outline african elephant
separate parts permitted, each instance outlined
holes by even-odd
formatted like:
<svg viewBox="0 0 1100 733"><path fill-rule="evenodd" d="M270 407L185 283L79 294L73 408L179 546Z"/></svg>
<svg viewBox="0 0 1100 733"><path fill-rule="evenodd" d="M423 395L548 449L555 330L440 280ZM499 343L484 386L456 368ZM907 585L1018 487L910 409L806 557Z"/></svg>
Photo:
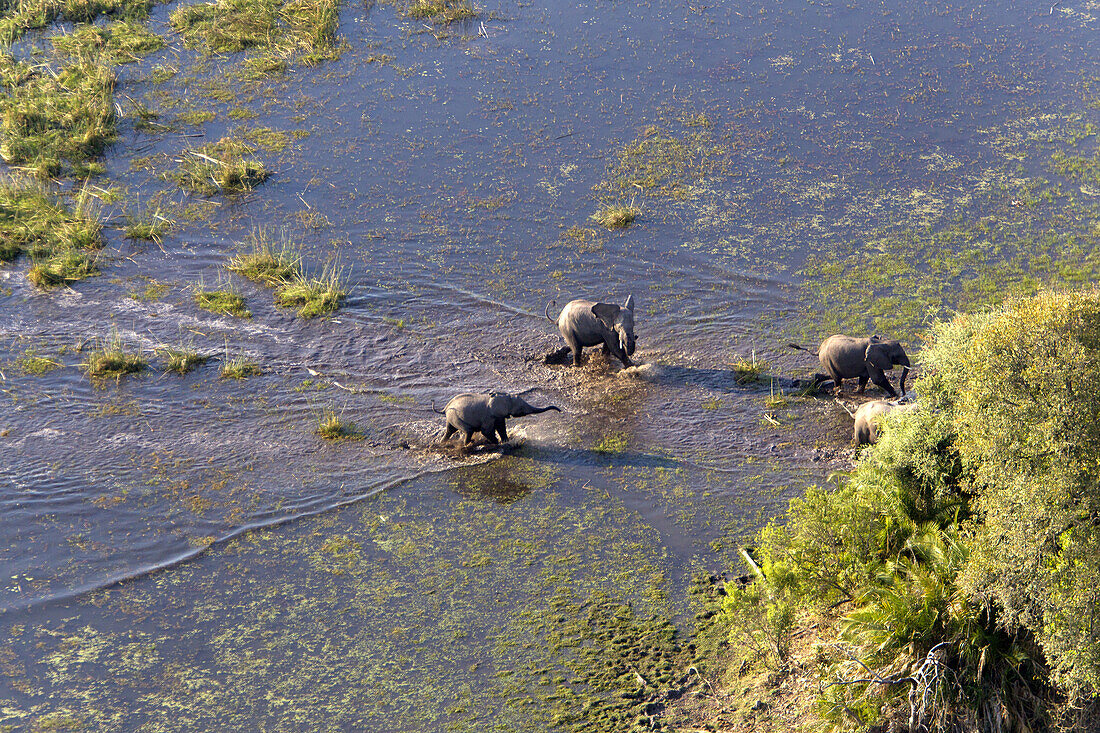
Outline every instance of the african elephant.
<svg viewBox="0 0 1100 733"><path fill-rule="evenodd" d="M499 433L501 440L508 442L505 419L541 413L551 410L561 412L560 408L552 405L540 408L534 407L519 396L498 392L479 394L461 394L450 400L443 411L433 408L437 413L446 415L446 430L441 440L447 441L455 432L463 433L465 446L471 445L474 432L481 432L490 444L498 444L496 434Z"/></svg>
<svg viewBox="0 0 1100 733"><path fill-rule="evenodd" d="M910 361L899 341L881 341L878 336L859 338L842 335L833 335L823 341L817 352L821 365L833 380L837 394L842 390L844 378L859 378L858 395L864 392L868 379L880 387L895 399L897 394L884 373L901 364L903 368L899 383L901 394L905 394L905 381L909 371Z"/></svg>
<svg viewBox="0 0 1100 733"><path fill-rule="evenodd" d="M861 404L853 415L855 421L854 426L853 439L856 445L872 444L877 442L880 416L895 411L908 411L918 407L917 403L900 404L883 400L874 400Z"/></svg>
<svg viewBox="0 0 1100 733"><path fill-rule="evenodd" d="M570 302L563 308L556 320L549 317L549 309L554 300L547 304L544 314L548 320L556 323L572 355L574 366L582 364L582 348L603 345L603 353L613 355L627 367L634 365L630 358L635 351L634 316L634 301L631 294L622 306L578 299Z"/></svg>

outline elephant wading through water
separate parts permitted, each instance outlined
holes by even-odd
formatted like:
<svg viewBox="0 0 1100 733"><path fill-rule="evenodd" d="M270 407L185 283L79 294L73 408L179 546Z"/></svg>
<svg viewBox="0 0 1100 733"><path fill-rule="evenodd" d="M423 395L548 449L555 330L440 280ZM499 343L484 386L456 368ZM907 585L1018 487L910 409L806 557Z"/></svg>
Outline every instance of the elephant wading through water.
<svg viewBox="0 0 1100 733"><path fill-rule="evenodd" d="M817 352L821 365L834 381L836 394L842 391L843 379L857 378L859 382L858 394L864 393L868 379L883 389L892 399L898 396L885 373L900 364L903 368L899 383L901 394L905 394L905 381L909 372L910 361L899 341L883 341L877 336L866 338L856 338L844 335L833 335L823 341Z"/></svg>
<svg viewBox="0 0 1100 733"><path fill-rule="evenodd" d="M552 405L540 408L532 406L519 396L496 392L479 394L461 394L453 398L442 411L432 408L436 412L446 416L446 427L442 440L446 441L456 432L461 432L464 437L464 445L471 445L474 432L481 432L490 444L498 444L496 433L504 443L509 440L506 430L506 419L541 413L551 410L561 412L560 408Z"/></svg>
<svg viewBox="0 0 1100 733"><path fill-rule="evenodd" d="M614 355L626 368L634 365L630 358L635 350L634 319L634 300L631 294L622 307L612 304L594 302L580 299L569 302L562 310L556 320L549 316L549 309L554 300L547 304L544 314L547 319L556 323L572 355L574 367L582 364L582 348L601 345L605 354ZM549 357L548 361L565 355L564 349Z"/></svg>

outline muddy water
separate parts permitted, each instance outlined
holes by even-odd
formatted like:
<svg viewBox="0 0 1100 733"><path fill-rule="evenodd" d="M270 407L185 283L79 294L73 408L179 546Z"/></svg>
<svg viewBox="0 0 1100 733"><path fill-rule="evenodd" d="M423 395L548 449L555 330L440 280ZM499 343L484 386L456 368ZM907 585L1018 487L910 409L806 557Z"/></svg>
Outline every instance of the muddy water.
<svg viewBox="0 0 1100 733"><path fill-rule="evenodd" d="M369 730L544 729L556 722L547 700L583 703L568 687L568 655L554 646L570 614L599 598L682 620L690 575L732 568L737 543L807 485L842 467L851 421L830 401L792 397L783 405L765 401L813 366L783 345L841 328L917 337L930 316L1045 283L1092 280L1099 186L1084 172L1052 168L1052 153L1094 155L1097 8L1085 2L1038 8L783 2L760 7L666 2L490 5L484 22L442 32L398 18L391 7L343 6L340 33L348 44L341 59L262 82L234 82L239 57L202 58L178 44L122 71L122 90L163 113L214 110L214 120L151 135L128 122L107 160L110 181L128 195L102 212L117 223L135 200L166 207L183 225L160 244L136 245L115 232L100 275L64 292L35 292L18 262L0 270L4 402L0 403L0 621L3 626L0 724L162 730L244 727ZM225 274L224 264L256 226L278 230L302 249L309 268L335 262L353 285L344 307L331 319L307 321L272 305L270 290ZM161 177L186 147L259 126L285 132L287 148L260 151L277 174L245 197L189 198ZM640 367L623 370L597 355L580 371L541 361L560 341L542 309L578 297L622 300L635 295ZM530 390L529 400L565 410L515 422L513 446L461 455L431 447L443 424L429 407L461 391ZM89 349L114 333L153 362L145 375L96 384L76 368ZM247 297L252 319L216 316L194 307L190 287L230 281ZM187 342L216 359L184 377L161 373L159 350ZM588 220L605 203L631 203L643 213L630 229L609 233ZM326 443L312 432L326 407L356 423L361 439ZM264 374L241 381L218 378L218 361L241 356L257 361ZM762 382L739 384L734 361L767 361ZM34 355L58 365L39 375L23 368ZM154 67L179 70L167 83L147 80ZM168 5L157 9L152 27L167 34Z"/></svg>

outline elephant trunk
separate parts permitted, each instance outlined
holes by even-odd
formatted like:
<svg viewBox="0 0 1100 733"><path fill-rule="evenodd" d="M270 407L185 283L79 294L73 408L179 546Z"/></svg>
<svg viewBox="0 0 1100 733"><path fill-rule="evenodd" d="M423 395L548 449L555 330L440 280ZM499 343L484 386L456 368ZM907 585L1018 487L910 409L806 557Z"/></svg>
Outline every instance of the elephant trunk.
<svg viewBox="0 0 1100 733"><path fill-rule="evenodd" d="M539 414L551 410L562 412L559 407L552 405L545 407L539 408L527 405L524 412L523 412L514 416L517 417L533 414Z"/></svg>
<svg viewBox="0 0 1100 733"><path fill-rule="evenodd" d="M907 377L909 373L910 369L908 365L904 365L899 382L900 391L902 395L906 395L905 382Z"/></svg>

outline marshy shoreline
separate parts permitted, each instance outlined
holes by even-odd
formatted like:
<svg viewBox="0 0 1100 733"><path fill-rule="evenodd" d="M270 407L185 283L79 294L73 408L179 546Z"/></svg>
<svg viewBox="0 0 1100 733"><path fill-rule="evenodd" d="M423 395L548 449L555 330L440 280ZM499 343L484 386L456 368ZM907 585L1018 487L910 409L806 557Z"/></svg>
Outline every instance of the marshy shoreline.
<svg viewBox="0 0 1100 733"><path fill-rule="evenodd" d="M773 4L750 9L670 1L599 6L423 0L352 3L324 0L33 2L0 12L0 168L0 628L0 728L170 731L262 726L280 730L741 730L857 728L906 719L905 685L854 685L841 650L892 680L925 663L933 633L880 660L835 626L885 591L867 580L885 568L855 560L840 581L853 598L837 606L826 576L806 577L807 545L840 530L813 522L814 512L837 511L886 536L899 596L940 551L941 596L1011 608L1019 635L956 612L1035 679L1058 669L1055 683L1026 687L1043 726L1064 723L1092 680L1057 655L1088 648L1073 629L1033 629L1016 593L958 559L974 528L939 504L919 516L880 497L873 479L948 465L928 433L906 427L855 461L849 416L830 400L797 389L817 363L784 347L838 333L880 333L931 349L956 313L987 314L1019 295L1050 303L1096 280L1100 239L1096 21L1087 3L1036 11L996 7ZM545 303L583 297L618 303L635 295L640 365L621 370L596 353L581 369L541 363L562 341L541 315ZM430 403L489 389L532 393L537 404L559 403L566 412L517 422L507 451L432 449L443 425ZM935 723L966 730L975 696L958 698ZM948 395L924 368L920 396ZM853 528L845 540L864 549L875 544ZM933 458L911 467L904 452Z"/></svg>

